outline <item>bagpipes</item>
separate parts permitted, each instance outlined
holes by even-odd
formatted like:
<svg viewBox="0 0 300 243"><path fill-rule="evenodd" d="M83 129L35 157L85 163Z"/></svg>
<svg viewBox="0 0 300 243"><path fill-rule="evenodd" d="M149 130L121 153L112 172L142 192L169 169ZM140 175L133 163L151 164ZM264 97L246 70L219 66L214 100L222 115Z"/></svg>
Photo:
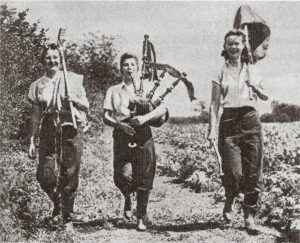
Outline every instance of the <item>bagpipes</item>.
<svg viewBox="0 0 300 243"><path fill-rule="evenodd" d="M186 79L186 73L182 73L171 66L167 64L156 63L156 57L155 50L153 44L149 40L149 36L145 34L144 38L143 51L144 49L143 61L144 71L142 68L142 79L148 78L149 80L154 82L154 86L147 96L151 102L157 88L159 87L161 81L164 77L166 73L173 77L177 78L170 87L166 89L166 90L163 94L159 96L159 98L152 103L154 107L159 106L164 99L179 83L181 81L184 83L187 89L189 97L191 102L196 99L194 95L194 87L192 83ZM158 79L157 70L162 71ZM153 54L153 60L152 62L151 53Z"/></svg>
<svg viewBox="0 0 300 243"><path fill-rule="evenodd" d="M146 101L142 102L132 103L129 104L129 108L131 112L131 118L133 118L140 115L144 115L151 112L155 113L155 109L160 106L167 95L182 81L187 89L188 94L191 101L197 100L194 95L194 87L192 83L186 78L186 74L179 71L173 67L167 64L156 63L156 53L153 44L149 40L149 36L145 34L143 44L143 50L142 67L140 80L142 82L147 79L151 82L155 83L152 89L146 96ZM153 98L155 93L166 73L177 79L154 101ZM166 121L162 122L150 123L149 124L157 127L162 125ZM136 127L140 124L136 124L133 119L128 122L134 127ZM129 143L129 147L134 147L137 145L133 142ZM136 92L136 96L141 96L141 92ZM158 71L162 71L159 77L158 75Z"/></svg>
<svg viewBox="0 0 300 243"><path fill-rule="evenodd" d="M149 112L159 106L167 95L172 92L172 91L179 83L181 81L184 83L187 89L190 100L192 101L196 100L194 93L194 87L192 83L186 79L187 75L177 70L173 67L167 64L156 63L156 53L153 44L149 40L149 36L145 34L143 44L143 55L142 62L143 60L141 75L140 79L142 83L146 78L150 82L155 83L152 89L146 96L147 100L151 106L150 110L143 112L145 113ZM164 93L160 95L157 99L153 101L153 97L155 93L166 73L173 77L178 78L172 84L171 86L166 89ZM129 107L131 111L132 117L139 115L143 113L142 109L138 109L138 104L130 104ZM162 71L159 77L157 71ZM139 94L136 95L139 96Z"/></svg>

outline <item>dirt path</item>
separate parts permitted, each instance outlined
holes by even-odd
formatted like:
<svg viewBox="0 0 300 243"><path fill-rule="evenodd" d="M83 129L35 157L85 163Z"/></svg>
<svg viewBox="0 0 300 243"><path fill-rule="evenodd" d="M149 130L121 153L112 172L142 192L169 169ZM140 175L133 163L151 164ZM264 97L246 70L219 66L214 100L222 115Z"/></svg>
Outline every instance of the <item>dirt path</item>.
<svg viewBox="0 0 300 243"><path fill-rule="evenodd" d="M155 188L151 196L149 208L149 230L143 233L135 231L135 222L124 221L119 217L113 217L105 221L101 220L91 221L85 224L76 225L75 230L74 241L107 242L171 242L175 241L192 242L266 242L276 242L280 234L276 230L265 227L262 227L265 233L255 236L248 235L243 229L243 221L241 216L237 216L235 224L230 226L224 224L221 218L222 204L213 204L213 200L210 193L201 193L197 194L172 182L172 178L164 177L157 177L155 181Z"/></svg>
<svg viewBox="0 0 300 243"><path fill-rule="evenodd" d="M75 210L83 222L76 224L73 231L62 230L50 231L43 226L28 240L52 242L173 242L177 241L188 242L265 242L269 243L280 242L280 233L274 229L261 226L264 233L257 236L250 236L243 229L243 222L242 215L238 213L234 225L225 225L222 219L222 203L214 203L213 193L197 193L174 182L175 178L157 175L154 182L154 188L150 196L148 211L149 222L147 232L136 232L136 221L129 222L122 219L123 197L113 183L111 155L111 132L105 135L106 139L95 139L86 144L85 153L80 175L80 184L75 204ZM37 184L38 196L34 198L39 208L32 208L33 211L38 211L41 219L51 211L52 206L47 197L40 189ZM166 149L157 144L157 153L164 160L162 151Z"/></svg>

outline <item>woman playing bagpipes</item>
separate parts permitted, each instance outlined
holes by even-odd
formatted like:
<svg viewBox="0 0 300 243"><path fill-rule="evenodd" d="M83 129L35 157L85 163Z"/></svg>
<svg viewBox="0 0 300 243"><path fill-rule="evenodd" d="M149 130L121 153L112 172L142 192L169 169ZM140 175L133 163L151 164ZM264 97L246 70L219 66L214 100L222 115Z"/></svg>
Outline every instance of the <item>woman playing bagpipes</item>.
<svg viewBox="0 0 300 243"><path fill-rule="evenodd" d="M212 81L212 94L210 110L210 122L208 139L214 144L217 138L216 133L216 122L218 119L219 107L223 106L223 113L220 120L219 127L219 150L222 160L222 167L224 174L222 178L222 183L225 189L226 200L223 211L223 216L226 221L232 221L232 208L235 198L241 192L245 193L243 207L246 230L255 231L256 227L253 218L257 210L257 203L263 186L262 173L263 146L262 127L257 110L257 103L258 99L266 100L267 96L262 88L262 79L256 67L249 62L250 56L245 45L246 43L246 37L245 33L239 30L234 30L229 32L225 35L224 42L224 49L222 53L225 59L225 64L217 74Z"/></svg>
<svg viewBox="0 0 300 243"><path fill-rule="evenodd" d="M104 120L105 124L114 127L113 136L113 156L114 180L115 184L120 190L125 197L124 214L125 219L131 219L131 199L130 194L135 191L137 192L137 220L138 224L137 229L141 231L146 230L145 221L146 217L146 213L150 190L152 189L156 166L156 161L154 145L150 125L158 126L162 125L167 119L167 109L162 105L153 110L151 103L146 99L146 95L151 89L149 82L143 82L137 77L138 67L138 60L136 56L125 52L120 59L120 66L123 77L123 81L120 84L110 87L107 91L104 103ZM137 111L134 116L132 110Z"/></svg>
<svg viewBox="0 0 300 243"><path fill-rule="evenodd" d="M39 136L39 162L37 170L37 179L43 189L47 194L54 204L52 217L58 219L61 214L65 223L70 221L73 209L75 193L78 186L78 176L80 167L83 144L83 127L86 123L86 112L88 111L89 105L83 85L83 76L70 72L65 73L60 70L63 57L56 44L51 44L44 49L41 60L45 68L45 74L40 78L31 84L28 97L32 105L32 117L31 122L32 134L30 139L29 156L35 158L36 146L36 141Z"/></svg>

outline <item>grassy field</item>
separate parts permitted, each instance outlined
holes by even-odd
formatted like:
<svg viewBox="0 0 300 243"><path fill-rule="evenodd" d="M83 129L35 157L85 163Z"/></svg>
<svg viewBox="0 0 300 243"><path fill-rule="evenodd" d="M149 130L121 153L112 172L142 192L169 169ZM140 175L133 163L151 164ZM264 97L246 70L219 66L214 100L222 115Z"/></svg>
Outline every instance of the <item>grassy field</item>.
<svg viewBox="0 0 300 243"><path fill-rule="evenodd" d="M0 224L1 236L0 241L18 241L77 242L169 242L177 241L192 242L278 242L296 240L296 236L291 229L300 215L299 197L297 193L299 189L300 155L299 147L300 141L300 123L290 123L286 124L263 124L265 141L264 172L265 187L260 204L260 212L257 218L263 233L257 236L250 236L243 229L243 222L241 208L242 194L236 204L236 218L233 225L225 225L221 216L224 197L224 193L220 183L216 158L213 150L207 146L206 139L207 126L202 124L196 125L173 125L167 124L160 128L154 130L158 162L154 188L151 194L148 213L149 219L149 229L145 234L135 231L135 222L126 222L122 220L123 199L120 193L114 185L112 177L112 144L111 129L106 127L100 136L87 136L85 145L83 161L80 174L80 183L75 203L75 209L78 217L84 222L75 226L73 231L68 231L64 229L51 230L46 224L46 220L50 215L52 206L46 195L40 188L35 178L37 161L28 159L25 149L15 145L10 141L2 144L0 173L1 193L1 203Z"/></svg>

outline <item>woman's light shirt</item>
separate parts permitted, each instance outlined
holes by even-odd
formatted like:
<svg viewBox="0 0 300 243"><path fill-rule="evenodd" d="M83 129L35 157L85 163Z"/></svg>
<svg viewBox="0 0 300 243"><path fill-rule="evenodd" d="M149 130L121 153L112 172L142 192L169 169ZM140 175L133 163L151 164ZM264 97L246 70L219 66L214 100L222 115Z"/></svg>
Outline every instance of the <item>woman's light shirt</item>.
<svg viewBox="0 0 300 243"><path fill-rule="evenodd" d="M67 102L66 98L65 81L64 83L63 73L59 72L54 78L50 79L47 76L43 76L31 84L28 96L29 101L32 103L42 107L45 112L50 113L55 110L60 111L64 111ZM86 97L86 94L82 84L83 76L68 71L68 92L73 94L80 102L80 103L88 108L89 107L89 103ZM86 123L86 113L74 107L75 115L78 121Z"/></svg>
<svg viewBox="0 0 300 243"><path fill-rule="evenodd" d="M258 71L254 65L250 65L244 64L243 65L240 71L231 65L226 61L221 70L215 76L212 81L216 84L221 86L221 101L220 105L224 108L229 108L249 106L253 107L257 110L257 102L258 96L246 85L246 80L250 80L250 83L261 88L262 88L262 78Z"/></svg>
<svg viewBox="0 0 300 243"><path fill-rule="evenodd" d="M115 120L120 121L131 117L130 111L128 107L130 99L136 96L134 93L134 89L133 85L127 85L123 82L121 82L121 83L111 87L107 90L106 96L104 102L104 106L102 107L106 110L108 110L113 111L112 116ZM149 83L148 81L143 81L143 92L142 96L144 99L150 90L151 92L152 86L153 88L153 83ZM154 99L152 100L155 100L155 96ZM139 87L136 88L139 89Z"/></svg>

